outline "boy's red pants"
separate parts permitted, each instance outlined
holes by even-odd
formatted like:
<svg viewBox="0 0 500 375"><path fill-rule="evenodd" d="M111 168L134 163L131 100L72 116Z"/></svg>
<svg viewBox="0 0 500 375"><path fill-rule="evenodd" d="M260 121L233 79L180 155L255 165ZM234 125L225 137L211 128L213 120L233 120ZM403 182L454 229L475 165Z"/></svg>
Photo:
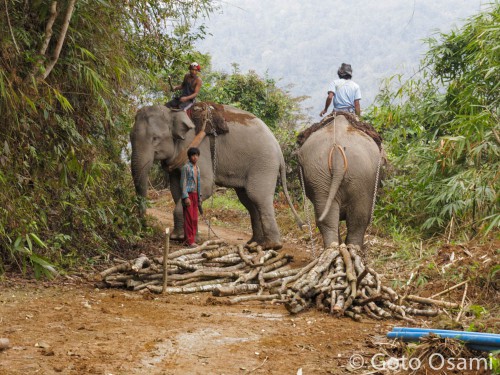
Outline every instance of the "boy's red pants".
<svg viewBox="0 0 500 375"><path fill-rule="evenodd" d="M198 227L198 196L197 192L190 192L188 194L191 202L190 206L183 206L184 222L184 229L185 243L188 245L195 243L195 239Z"/></svg>

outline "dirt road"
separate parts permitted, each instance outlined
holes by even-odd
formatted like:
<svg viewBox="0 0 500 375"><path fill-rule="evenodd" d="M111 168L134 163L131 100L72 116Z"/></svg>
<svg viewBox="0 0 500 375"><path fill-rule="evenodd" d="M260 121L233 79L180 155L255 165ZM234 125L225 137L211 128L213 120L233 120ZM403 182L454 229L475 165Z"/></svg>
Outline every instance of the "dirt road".
<svg viewBox="0 0 500 375"><path fill-rule="evenodd" d="M18 280L5 281L0 290L0 336L10 339L10 349L0 352L0 374L9 375L46 374L251 374L340 374L349 373L349 357L359 354L366 362L379 350L371 344L373 339L381 339L397 322L375 322L367 319L359 324L347 318L338 318L313 310L293 316L282 306L254 302L237 305L225 305L207 293L187 295L162 295L144 294L117 289L97 289L91 275L73 275L71 279L62 278L52 282L40 283ZM249 232L215 228L218 235L231 243L242 243L250 238ZM299 266L311 259L311 255L295 245L285 244L284 250L292 255ZM153 209L149 211L165 226L169 223L163 209ZM365 366L351 373L363 373L369 368ZM162 244L151 250L159 252Z"/></svg>

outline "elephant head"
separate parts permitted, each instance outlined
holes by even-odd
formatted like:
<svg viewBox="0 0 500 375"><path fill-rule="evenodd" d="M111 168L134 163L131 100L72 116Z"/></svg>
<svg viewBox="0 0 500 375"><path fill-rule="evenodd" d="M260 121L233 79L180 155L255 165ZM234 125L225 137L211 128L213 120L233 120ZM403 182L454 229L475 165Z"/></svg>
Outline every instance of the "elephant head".
<svg viewBox="0 0 500 375"><path fill-rule="evenodd" d="M186 142L190 142L186 138L189 131L194 128L194 125L184 111L178 111L167 108L163 106L151 106L140 109L136 115L135 122L130 137L132 149L131 164L131 170L136 191L139 196L146 197L147 189L148 174L155 160L162 160L167 164L171 163L183 148ZM144 214L144 207L141 207L141 214Z"/></svg>

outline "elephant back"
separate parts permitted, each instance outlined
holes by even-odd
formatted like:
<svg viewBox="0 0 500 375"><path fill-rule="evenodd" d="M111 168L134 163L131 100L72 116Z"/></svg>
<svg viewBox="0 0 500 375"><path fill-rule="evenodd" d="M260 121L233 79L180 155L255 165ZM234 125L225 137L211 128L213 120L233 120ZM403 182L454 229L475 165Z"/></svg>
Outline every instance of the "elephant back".
<svg viewBox="0 0 500 375"><path fill-rule="evenodd" d="M217 135L225 134L229 132L228 122L243 125L250 125L257 117L250 113L230 106L209 102L199 102L194 105L192 112L191 119L195 126L195 131L197 135L201 130L208 134L218 133Z"/></svg>
<svg viewBox="0 0 500 375"><path fill-rule="evenodd" d="M377 132L371 124L367 122L363 122L358 120L357 116L348 112L341 111L337 111L327 116L319 123L315 123L308 128L298 134L297 139L297 144L301 147L312 134L321 129L329 125L334 121L336 117L341 116L345 117L349 124L355 128L363 132L372 138L375 142L380 150L382 150L382 138Z"/></svg>

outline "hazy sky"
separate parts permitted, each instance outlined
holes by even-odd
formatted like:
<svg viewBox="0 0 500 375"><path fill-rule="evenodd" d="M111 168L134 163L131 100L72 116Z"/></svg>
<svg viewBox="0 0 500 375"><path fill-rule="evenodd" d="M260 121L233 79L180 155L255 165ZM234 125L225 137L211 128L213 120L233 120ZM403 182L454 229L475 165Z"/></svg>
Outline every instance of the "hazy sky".
<svg viewBox="0 0 500 375"><path fill-rule="evenodd" d="M329 0L225 0L220 2L221 10L204 21L209 35L196 45L200 51L212 55L212 69L232 72L231 63L238 63L242 72L254 70L261 75L267 74L278 81L281 88L288 88L293 96L311 96L303 105L315 121L319 119L319 113L324 106L328 84L333 79L337 78L336 71L342 62L350 63L353 68L353 80L361 86L363 99L361 103L363 109L372 103L379 89L381 80L397 73L411 73L418 67L420 59L427 48L422 39L432 36L436 31L447 32L454 26L460 26L464 19L479 12L490 1L478 0Z"/></svg>

